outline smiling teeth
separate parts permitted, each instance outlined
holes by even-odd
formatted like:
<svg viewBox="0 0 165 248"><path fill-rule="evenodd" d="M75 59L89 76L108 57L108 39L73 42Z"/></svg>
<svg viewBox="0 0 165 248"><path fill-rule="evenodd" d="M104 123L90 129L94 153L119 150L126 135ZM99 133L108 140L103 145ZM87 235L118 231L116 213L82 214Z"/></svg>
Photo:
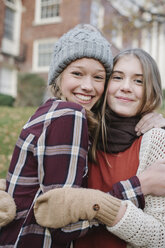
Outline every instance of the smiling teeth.
<svg viewBox="0 0 165 248"><path fill-rule="evenodd" d="M76 94L76 97L80 99L80 100L87 101L91 100L91 96L82 95Z"/></svg>

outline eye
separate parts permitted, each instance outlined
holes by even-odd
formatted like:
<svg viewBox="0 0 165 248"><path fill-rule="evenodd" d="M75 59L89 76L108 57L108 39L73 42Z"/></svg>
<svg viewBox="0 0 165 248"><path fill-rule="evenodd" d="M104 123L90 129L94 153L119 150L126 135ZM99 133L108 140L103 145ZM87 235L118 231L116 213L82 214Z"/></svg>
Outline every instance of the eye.
<svg viewBox="0 0 165 248"><path fill-rule="evenodd" d="M78 71L73 71L70 73L76 76L82 76L82 73Z"/></svg>
<svg viewBox="0 0 165 248"><path fill-rule="evenodd" d="M143 81L140 79L135 79L134 81L139 84L143 84Z"/></svg>
<svg viewBox="0 0 165 248"><path fill-rule="evenodd" d="M111 77L113 80L122 80L123 78L121 76L115 75Z"/></svg>
<svg viewBox="0 0 165 248"><path fill-rule="evenodd" d="M123 79L124 78L124 74L122 72L114 71L113 71L111 75L111 78L110 79L115 81L119 81Z"/></svg>
<svg viewBox="0 0 165 248"><path fill-rule="evenodd" d="M105 80L105 77L101 75L97 75L93 77L96 79L99 80Z"/></svg>

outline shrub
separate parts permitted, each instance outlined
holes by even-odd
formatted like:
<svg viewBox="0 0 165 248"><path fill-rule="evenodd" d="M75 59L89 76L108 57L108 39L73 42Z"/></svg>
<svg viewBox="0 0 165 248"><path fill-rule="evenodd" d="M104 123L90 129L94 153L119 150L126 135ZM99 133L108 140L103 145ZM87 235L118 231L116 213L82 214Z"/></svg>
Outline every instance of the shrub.
<svg viewBox="0 0 165 248"><path fill-rule="evenodd" d="M163 89L163 100L165 100L165 89Z"/></svg>
<svg viewBox="0 0 165 248"><path fill-rule="evenodd" d="M0 93L0 105L3 106L13 106L15 99L15 98L9 95L4 94Z"/></svg>
<svg viewBox="0 0 165 248"><path fill-rule="evenodd" d="M20 74L18 77L18 86L16 104L14 105L19 106L39 106L43 101L44 96L45 92L46 83L45 83L44 79L37 75L37 74L28 73L26 74Z"/></svg>
<svg viewBox="0 0 165 248"><path fill-rule="evenodd" d="M163 100L161 108L163 111L165 108L165 89L163 89Z"/></svg>

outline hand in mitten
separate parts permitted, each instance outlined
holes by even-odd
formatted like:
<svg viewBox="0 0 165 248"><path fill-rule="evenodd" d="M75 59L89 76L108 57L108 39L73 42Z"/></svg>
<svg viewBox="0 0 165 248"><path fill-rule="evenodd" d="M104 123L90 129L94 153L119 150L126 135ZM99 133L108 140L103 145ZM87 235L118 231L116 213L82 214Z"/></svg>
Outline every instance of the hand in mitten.
<svg viewBox="0 0 165 248"><path fill-rule="evenodd" d="M14 218L16 214L16 206L13 198L6 192L5 193L6 185L6 180L4 179L0 179L0 227L4 226L11 222Z"/></svg>
<svg viewBox="0 0 165 248"><path fill-rule="evenodd" d="M106 193L102 192L98 190L91 189L77 188L57 188L59 189L54 189L47 192L40 196L37 200L34 206L34 212L36 220L41 226L53 228L60 228L65 226L71 223L74 223L80 220L91 220L95 218L104 224L111 226L114 221L119 209L121 204L121 200L117 199Z"/></svg>

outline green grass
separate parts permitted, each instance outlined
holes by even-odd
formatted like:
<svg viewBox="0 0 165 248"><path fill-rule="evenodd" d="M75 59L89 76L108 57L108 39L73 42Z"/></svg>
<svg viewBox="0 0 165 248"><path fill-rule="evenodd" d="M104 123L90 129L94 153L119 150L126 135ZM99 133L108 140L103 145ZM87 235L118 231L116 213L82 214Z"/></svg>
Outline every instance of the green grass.
<svg viewBox="0 0 165 248"><path fill-rule="evenodd" d="M0 106L0 177L5 177L6 175L7 170L9 166L13 150L18 137L21 130L23 126L32 114L36 108L29 108L31 107L26 108L22 108L4 107Z"/></svg>
<svg viewBox="0 0 165 248"><path fill-rule="evenodd" d="M6 176L6 173L9 166L14 147L20 132L23 126L29 118L34 112L36 108L32 107L15 108L9 107L1 107L0 105L0 178ZM163 107L160 111L165 117L165 107Z"/></svg>

